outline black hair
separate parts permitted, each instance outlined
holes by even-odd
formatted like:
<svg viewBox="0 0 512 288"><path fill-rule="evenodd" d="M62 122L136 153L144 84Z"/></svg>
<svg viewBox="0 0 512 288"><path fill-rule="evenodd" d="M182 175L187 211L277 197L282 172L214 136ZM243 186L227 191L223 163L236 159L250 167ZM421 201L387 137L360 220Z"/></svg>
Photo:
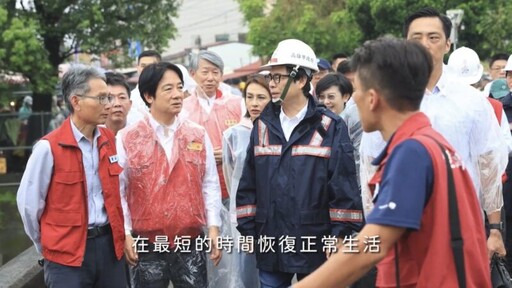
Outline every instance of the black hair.
<svg viewBox="0 0 512 288"><path fill-rule="evenodd" d="M331 58L332 62L333 61L339 58L349 58L347 57L349 56L344 53L338 53L334 54Z"/></svg>
<svg viewBox="0 0 512 288"><path fill-rule="evenodd" d="M366 42L362 47L357 49L351 61L360 80L361 88L365 91L369 89L374 89L381 93L391 107L396 110L401 112L406 111L417 111L419 108L433 68L433 63L431 55L421 44L416 41L407 41L389 37L386 37L371 41Z"/></svg>
<svg viewBox="0 0 512 288"><path fill-rule="evenodd" d="M343 74L337 73L330 73L325 76L321 79L320 79L315 88L315 91L317 96L326 90L333 86L337 86L342 96L346 94L352 95L353 91L353 87L349 79L347 79Z"/></svg>
<svg viewBox="0 0 512 288"><path fill-rule="evenodd" d="M495 61L499 60L503 60L508 61L509 55L505 53L503 53L493 54L489 62L489 68L493 68L492 67Z"/></svg>
<svg viewBox="0 0 512 288"><path fill-rule="evenodd" d="M437 17L441 21L445 35L447 40L451 35L452 23L450 19L445 15L440 13L435 9L430 7L426 7L419 10L409 15L406 19L404 23L403 30L403 37L406 38L408 34L411 23L415 20L421 18Z"/></svg>
<svg viewBox="0 0 512 288"><path fill-rule="evenodd" d="M137 63L139 63L141 58L146 57L153 57L157 58L158 62L162 61L160 53L154 50L147 50L145 51L144 51L138 56Z"/></svg>
<svg viewBox="0 0 512 288"><path fill-rule="evenodd" d="M120 73L112 72L107 72L106 74L105 72L106 80L106 84L112 86L121 86L126 89L128 97L130 98L130 88L128 84L124 75Z"/></svg>
<svg viewBox="0 0 512 288"><path fill-rule="evenodd" d="M145 104L149 107L151 106L147 101L144 96L146 94L153 97L156 97L156 91L159 84L165 72L169 70L175 72L179 77L182 83L184 84L183 75L179 67L169 62L159 62L146 66L140 75L138 84L139 88L140 95Z"/></svg>
<svg viewBox="0 0 512 288"><path fill-rule="evenodd" d="M337 72L342 74L344 75L348 73L352 73L355 72L353 68L349 59L346 59L339 63L337 67Z"/></svg>
<svg viewBox="0 0 512 288"><path fill-rule="evenodd" d="M293 79L294 82L296 82L302 78L304 77L306 78L306 82L303 88L302 89L303 94L307 97L310 93L309 93L311 89L310 87L310 83L312 78L313 71L309 71L311 72L308 76L308 74L303 68L299 68L297 73L295 77ZM289 75L292 71L294 67L295 66L286 66L287 74Z"/></svg>

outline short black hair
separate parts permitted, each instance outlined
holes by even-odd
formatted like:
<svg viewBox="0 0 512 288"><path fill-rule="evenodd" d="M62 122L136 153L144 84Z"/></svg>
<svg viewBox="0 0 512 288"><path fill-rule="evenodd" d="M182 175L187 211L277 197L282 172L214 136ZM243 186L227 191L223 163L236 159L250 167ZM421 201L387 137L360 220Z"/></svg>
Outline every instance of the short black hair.
<svg viewBox="0 0 512 288"><path fill-rule="evenodd" d="M320 79L315 88L315 91L317 96L326 90L333 86L337 86L342 96L346 94L352 95L353 91L353 87L349 79L347 79L343 74L337 73L330 73L325 76L321 79Z"/></svg>
<svg viewBox="0 0 512 288"><path fill-rule="evenodd" d="M404 23L403 30L403 38L407 38L408 33L411 23L415 20L421 18L437 17L441 21L445 35L447 40L451 35L452 23L450 19L445 15L440 13L435 9L430 7L426 7L419 10L409 15L406 19Z"/></svg>
<svg viewBox="0 0 512 288"><path fill-rule="evenodd" d="M154 50L147 50L145 51L144 51L138 56L137 63L139 63L141 58L146 57L153 57L157 58L158 62L162 61L160 53Z"/></svg>
<svg viewBox="0 0 512 288"><path fill-rule="evenodd" d="M499 54L494 54L490 59L489 63L489 67L490 69L493 65L495 61L499 60L503 60L508 61L509 55L505 53L497 53Z"/></svg>
<svg viewBox="0 0 512 288"><path fill-rule="evenodd" d="M128 97L130 98L130 88L128 84L124 75L120 73L112 72L107 72L106 74L105 72L106 80L106 84L112 86L121 86L126 89Z"/></svg>
<svg viewBox="0 0 512 288"><path fill-rule="evenodd" d="M311 71L310 76L303 68L299 68L296 77L292 80L295 82L296 82L302 78L304 77L306 78L306 82L303 88L302 89L303 94L307 97L310 93L309 93L311 89L310 84L312 77L313 71ZM294 67L292 66L286 66L287 74L289 75L292 71Z"/></svg>
<svg viewBox="0 0 512 288"><path fill-rule="evenodd" d="M400 112L409 111L418 111L433 68L433 63L431 55L421 44L416 41L407 41L389 37L385 37L372 41L366 42L362 47L357 49L352 59L352 63L355 68L363 90L374 89L380 92L392 108Z"/></svg>
<svg viewBox="0 0 512 288"><path fill-rule="evenodd" d="M156 97L156 91L159 84L165 72L169 70L175 72L179 77L182 83L184 84L183 75L179 67L169 62L159 62L147 66L142 72L139 78L139 82L138 83L140 95L145 104L149 107L151 106L146 100L144 96L146 94L153 97Z"/></svg>
<svg viewBox="0 0 512 288"><path fill-rule="evenodd" d="M356 71L353 68L349 59L346 59L338 64L337 68L337 72L342 74L344 75L348 73L352 73Z"/></svg>
<svg viewBox="0 0 512 288"><path fill-rule="evenodd" d="M333 61L339 58L348 58L348 55L344 53L338 53L334 54L331 58L332 62Z"/></svg>

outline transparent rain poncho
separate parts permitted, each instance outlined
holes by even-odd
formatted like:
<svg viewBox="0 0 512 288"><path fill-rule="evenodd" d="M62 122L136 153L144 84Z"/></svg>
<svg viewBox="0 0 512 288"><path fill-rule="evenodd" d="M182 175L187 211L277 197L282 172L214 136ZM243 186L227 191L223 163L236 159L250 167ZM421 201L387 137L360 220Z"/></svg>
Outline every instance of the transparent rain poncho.
<svg viewBox="0 0 512 288"><path fill-rule="evenodd" d="M508 161L508 149L491 106L486 98L477 90L465 84L461 83L455 78L447 73L443 73L434 93L427 92L422 101L420 110L428 116L434 129L441 133L455 149L461 158L473 181L482 207L487 214L500 210L503 204L502 187L501 178ZM361 177L363 204L366 214L371 208L371 198L367 183L375 168L371 167L370 162L386 147L379 132L372 133L363 133L361 148Z"/></svg>
<svg viewBox="0 0 512 288"><path fill-rule="evenodd" d="M121 176L121 191L125 200L123 204L125 218L132 219L125 224L126 229L132 231L140 259L138 267L131 271L135 281L158 279L166 272L165 277L173 278L173 281L202 286L206 281L209 252L213 243L208 237L207 225L221 226L220 211L220 190L218 186L218 176L215 172L212 148L204 129L189 121L177 118L176 126L170 127L168 131L147 118L119 132L117 142L120 165L125 169ZM173 138L162 142L154 133L173 133ZM172 146L169 157L165 154L164 147ZM211 170L215 177L204 176ZM212 190L204 188L208 185L216 189ZM212 163L209 170L207 163ZM212 154L207 156L207 151Z"/></svg>
<svg viewBox="0 0 512 288"><path fill-rule="evenodd" d="M256 267L256 260L254 252L251 254L247 252L242 243L244 241L237 229L236 206L236 193L244 164L250 137L252 126L252 122L247 118L243 118L239 124L230 128L224 132L223 143L223 170L227 188L230 196L229 210L225 220L223 212L223 223L222 236L233 240L233 247L231 252L224 250L222 259L218 270L212 270L216 274L220 276L210 281L210 287L243 288L259 287L258 271Z"/></svg>

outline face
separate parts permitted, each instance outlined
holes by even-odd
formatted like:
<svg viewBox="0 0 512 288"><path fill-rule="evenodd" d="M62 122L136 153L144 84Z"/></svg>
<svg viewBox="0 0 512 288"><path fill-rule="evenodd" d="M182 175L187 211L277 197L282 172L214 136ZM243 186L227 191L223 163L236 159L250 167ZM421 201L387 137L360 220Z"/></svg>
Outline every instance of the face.
<svg viewBox="0 0 512 288"><path fill-rule="evenodd" d="M505 71L503 70L506 66L507 62L506 60L496 60L490 68L490 75L493 81L494 80L502 78L505 78Z"/></svg>
<svg viewBox="0 0 512 288"><path fill-rule="evenodd" d="M322 78L326 76L329 72L328 70L321 70L313 74L313 76L311 82L314 87L316 87L316 85Z"/></svg>
<svg viewBox="0 0 512 288"><path fill-rule="evenodd" d="M105 104L101 104L98 97L109 97L108 88L104 80L96 78L92 79L88 82L90 90L84 95L89 97L81 97L77 95L72 95L71 100L75 113L82 121L88 124L93 125L105 124L106 121L109 115L112 104L110 102Z"/></svg>
<svg viewBox="0 0 512 288"><path fill-rule="evenodd" d="M372 104L373 100L371 94L370 96L369 90L365 90L361 83L357 73L354 80L354 91L352 96L357 106L358 110L363 131L368 132L372 132L377 130L376 123L375 119L372 112Z"/></svg>
<svg viewBox="0 0 512 288"><path fill-rule="evenodd" d="M512 71L509 71L507 77L506 75L506 79L509 89L511 89L512 91Z"/></svg>
<svg viewBox="0 0 512 288"><path fill-rule="evenodd" d="M126 121L127 114L131 107L131 102L128 92L125 87L118 85L114 86L108 85L109 94L113 97L112 107L110 110L109 121L116 122L120 122L125 123Z"/></svg>
<svg viewBox="0 0 512 288"><path fill-rule="evenodd" d="M183 94L183 84L180 79L177 73L168 69L164 74L162 78L159 83L155 93L155 97L147 95L144 95L146 99L151 105L151 114L155 115L154 113L161 115L166 114L174 116L178 114L182 110Z"/></svg>
<svg viewBox="0 0 512 288"><path fill-rule="evenodd" d="M219 86L220 82L222 78L222 73L220 69L212 63L204 59L200 59L199 61L197 70L191 72L191 75L196 82L206 94L210 97L214 96Z"/></svg>
<svg viewBox="0 0 512 288"><path fill-rule="evenodd" d="M146 56L139 59L139 64L138 62L137 69L138 74L139 76L145 67L155 63L157 63L159 62L157 58L155 57L150 56Z"/></svg>
<svg viewBox="0 0 512 288"><path fill-rule="evenodd" d="M273 66L270 71L270 75L264 76L268 79L270 79L269 84L272 99L276 99L281 97L281 94L284 89L289 78L287 70L285 66ZM293 98L299 95L303 95L301 90L305 83L305 79L303 78L296 81L297 82L292 81L289 87L289 89L285 99ZM281 77L277 84L274 78ZM281 76L275 76L279 74Z"/></svg>
<svg viewBox="0 0 512 288"><path fill-rule="evenodd" d="M246 91L245 103L248 111L252 120L256 119L258 117L265 107L270 101L271 97L269 93L266 88L257 83L253 82L247 86Z"/></svg>
<svg viewBox="0 0 512 288"><path fill-rule="evenodd" d="M58 75L59 79L62 79L64 75L69 69L69 64L60 64L58 67Z"/></svg>
<svg viewBox="0 0 512 288"><path fill-rule="evenodd" d="M342 95L339 89L339 87L335 86L331 86L331 87L321 92L318 96L318 100L322 103L329 109L333 112L338 115L344 110L346 101L348 101L350 95L348 94Z"/></svg>
<svg viewBox="0 0 512 288"><path fill-rule="evenodd" d="M451 45L450 40L446 38L441 20L436 17L422 17L414 20L410 25L407 37L408 40L415 40L420 42L431 54L433 58L434 67L442 67L444 55L449 51Z"/></svg>

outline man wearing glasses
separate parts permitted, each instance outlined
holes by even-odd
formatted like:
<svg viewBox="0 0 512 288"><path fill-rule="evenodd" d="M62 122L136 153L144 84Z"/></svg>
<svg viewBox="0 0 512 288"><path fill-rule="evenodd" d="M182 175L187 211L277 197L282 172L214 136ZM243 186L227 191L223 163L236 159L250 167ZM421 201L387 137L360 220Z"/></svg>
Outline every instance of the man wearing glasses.
<svg viewBox="0 0 512 288"><path fill-rule="evenodd" d="M62 90L71 114L60 127L45 136L35 145L19 187L17 198L18 208L22 218L26 232L44 258L44 274L45 284L49 287L126 287L125 264L123 253L125 236L119 189L119 175L123 169L118 165L114 135L110 130L97 126L106 123L112 104L112 98L109 94L104 75L92 67L74 66L65 75L62 82Z"/></svg>
<svg viewBox="0 0 512 288"><path fill-rule="evenodd" d="M106 73L106 82L108 86L109 94L113 98L112 107L109 116L106 122L106 127L113 131L116 136L118 131L124 128L127 124L127 115L132 105L132 99L131 101L129 86L126 81L124 76L119 73L111 73Z"/></svg>
<svg viewBox="0 0 512 288"><path fill-rule="evenodd" d="M271 71L266 76L273 99L281 96L282 103L269 103L255 122L251 134L246 161L239 184L236 198L238 229L250 244L251 237L259 245L255 247L261 287L288 287L296 273L299 281L320 266L333 250L325 247L335 248L337 238L343 238L360 229L362 214L352 146L345 123L328 109L318 107L310 92L310 83L313 73L318 70L316 55L310 47L300 40L289 39L280 42L265 68Z"/></svg>

